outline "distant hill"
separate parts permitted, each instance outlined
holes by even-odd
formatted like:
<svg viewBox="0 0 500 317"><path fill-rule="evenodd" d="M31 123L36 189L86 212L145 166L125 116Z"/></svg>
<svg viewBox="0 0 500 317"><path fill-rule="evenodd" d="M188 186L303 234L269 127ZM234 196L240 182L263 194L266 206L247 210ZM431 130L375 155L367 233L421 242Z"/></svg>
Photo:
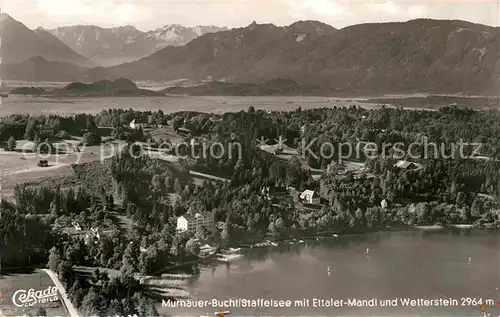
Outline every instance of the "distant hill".
<svg viewBox="0 0 500 317"><path fill-rule="evenodd" d="M316 21L301 21L286 27L280 27L270 24L252 24L246 27L204 35L181 47L168 47L138 61L108 68L91 69L83 79L127 77L136 80L170 80L182 78L199 81L208 80L260 84L275 78L288 78L298 82L305 83L344 93L358 94L399 92L482 93L497 93L500 80L499 28L461 21L419 19L406 22L361 24L337 30L330 26Z"/></svg>
<svg viewBox="0 0 500 317"><path fill-rule="evenodd" d="M228 29L214 26L207 26L185 27L181 25L174 24L172 25L166 25L158 29L145 32L138 30L132 26L126 26L111 28L103 28L91 25L81 25L61 27L48 31L75 51L102 66L110 66L138 60L151 54L167 46L181 46L204 34L226 30Z"/></svg>
<svg viewBox="0 0 500 317"><path fill-rule="evenodd" d="M80 67L69 63L48 61L44 58L39 56L35 56L18 63L6 64L2 66L2 78L6 80L46 81L58 81L69 82L78 80L79 78L86 68Z"/></svg>
<svg viewBox="0 0 500 317"><path fill-rule="evenodd" d="M302 96L313 95L327 95L332 93L319 87L302 85L292 80L279 78L269 81L263 84L228 83L216 81L199 85L183 87L170 87L162 90L163 93L168 94L176 94L198 96L208 96L212 95L223 96L256 96L289 95L298 95Z"/></svg>
<svg viewBox="0 0 500 317"><path fill-rule="evenodd" d="M0 16L0 30L2 41L1 50L2 62L7 64L18 63L33 57L38 56L42 57L48 61L55 61L73 64L78 66L87 67L96 66L91 61L74 51L58 39L48 32L40 28L35 30L31 30L21 23L12 18L8 14L2 13Z"/></svg>
<svg viewBox="0 0 500 317"><path fill-rule="evenodd" d="M103 80L88 84L79 82L73 82L60 89L55 89L50 91L35 87L21 87L15 88L10 91L10 94L39 95L59 96L72 97L70 96L85 97L101 97L122 96L126 97L147 96L165 96L164 93L143 89L139 89L133 81L125 78L120 78L113 81Z"/></svg>

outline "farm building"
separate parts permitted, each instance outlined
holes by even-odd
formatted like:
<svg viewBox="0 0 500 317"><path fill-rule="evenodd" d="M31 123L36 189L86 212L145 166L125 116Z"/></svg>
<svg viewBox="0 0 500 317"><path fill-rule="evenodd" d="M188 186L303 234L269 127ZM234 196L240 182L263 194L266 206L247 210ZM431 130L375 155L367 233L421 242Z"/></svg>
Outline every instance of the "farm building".
<svg viewBox="0 0 500 317"><path fill-rule="evenodd" d="M320 198L314 191L310 190L305 190L305 191L301 193L300 198L304 203L311 204L319 204L320 202Z"/></svg>

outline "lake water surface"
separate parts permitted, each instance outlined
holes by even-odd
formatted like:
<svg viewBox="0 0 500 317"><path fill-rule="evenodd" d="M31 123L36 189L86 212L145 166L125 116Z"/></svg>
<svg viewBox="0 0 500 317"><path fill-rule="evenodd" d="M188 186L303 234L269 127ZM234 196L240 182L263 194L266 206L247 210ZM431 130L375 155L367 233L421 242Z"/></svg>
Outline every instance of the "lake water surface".
<svg viewBox="0 0 500 317"><path fill-rule="evenodd" d="M216 310L231 310L231 316L481 316L479 304L463 307L462 298L491 299L496 304L488 309L492 316L500 316L500 308L494 307L500 299L500 233L496 231L484 231L472 229L455 229L450 231L419 231L389 232L333 238L321 241L307 241L303 244L285 245L269 249L250 249L244 258L233 263L229 266L224 265L214 268L203 268L201 274L190 282L191 295L195 298L204 300L247 299L276 299L291 300L292 308L255 308L213 307L193 309L181 308L161 308L160 313L182 316L213 315ZM319 299L334 299L346 302L350 299L379 299L378 307L330 307L318 308L312 307L314 298ZM457 307L402 307L401 300L406 299L455 299L459 302ZM398 307L380 307L380 300L398 300ZM294 307L294 300L309 299L310 307ZM368 247L370 253L364 255ZM329 266L331 274L327 275Z"/></svg>

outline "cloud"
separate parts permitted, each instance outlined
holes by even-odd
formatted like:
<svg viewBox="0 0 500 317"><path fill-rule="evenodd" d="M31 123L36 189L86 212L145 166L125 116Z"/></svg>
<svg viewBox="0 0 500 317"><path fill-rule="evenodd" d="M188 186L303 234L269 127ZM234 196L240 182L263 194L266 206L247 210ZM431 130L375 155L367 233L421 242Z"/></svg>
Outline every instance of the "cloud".
<svg viewBox="0 0 500 317"><path fill-rule="evenodd" d="M377 3L366 3L362 6L367 10L372 11L376 13L389 14L394 15L399 14L403 11L402 10L398 5L394 4L394 2L390 1L385 1L387 2Z"/></svg>
<svg viewBox="0 0 500 317"><path fill-rule="evenodd" d="M414 5L416 6L412 6L408 9L408 13L411 18L420 18L428 16L429 12L429 10L426 6L418 5Z"/></svg>
<svg viewBox="0 0 500 317"><path fill-rule="evenodd" d="M112 19L115 24L134 24L138 22L144 21L151 18L151 12L146 8L140 8L132 4L128 3L122 3L112 11Z"/></svg>
<svg viewBox="0 0 500 317"><path fill-rule="evenodd" d="M45 14L51 16L71 16L88 15L92 15L93 11L91 7L87 6L78 0L41 0L38 5L38 8Z"/></svg>
<svg viewBox="0 0 500 317"><path fill-rule="evenodd" d="M328 0L281 0L282 4L281 12L287 12L288 20L289 24L298 20L318 20L324 22L331 18L349 14L349 11L345 0L340 1Z"/></svg>
<svg viewBox="0 0 500 317"><path fill-rule="evenodd" d="M147 6L139 8L134 3L118 2L111 0L95 0L91 1L85 0L40 0L38 4L38 8L44 20L48 20L53 24L59 25L80 24L97 24L101 26L112 26L139 23L143 21L147 21L151 16Z"/></svg>
<svg viewBox="0 0 500 317"><path fill-rule="evenodd" d="M215 25L231 27L239 27L248 25L254 20L258 23L273 23L279 25L288 25L299 20L318 20L339 28L354 24L374 22L403 21L420 17L448 19L458 19L499 26L500 8L497 3L481 2L482 3L437 1L431 5L428 0L262 0L103 0L5 0L3 10L31 28L41 27L50 28L64 25L91 24L107 27L131 24L142 30L156 29L166 24L180 24L188 26L199 25Z"/></svg>
<svg viewBox="0 0 500 317"><path fill-rule="evenodd" d="M305 8L309 9L313 12L317 14L330 15L335 15L343 13L345 11L343 6L334 1L330 0L311 0L307 1L304 1L305 5Z"/></svg>

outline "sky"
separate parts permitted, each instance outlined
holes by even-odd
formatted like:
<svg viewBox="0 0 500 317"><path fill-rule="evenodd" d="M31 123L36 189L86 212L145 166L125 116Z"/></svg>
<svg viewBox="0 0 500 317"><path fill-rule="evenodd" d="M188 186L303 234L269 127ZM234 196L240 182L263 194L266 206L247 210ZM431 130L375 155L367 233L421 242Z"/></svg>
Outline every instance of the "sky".
<svg viewBox="0 0 500 317"><path fill-rule="evenodd" d="M37 27L52 28L71 25L97 25L103 27L111 27L125 25L132 25L143 31L155 29L167 24L179 24L187 26L202 25L213 25L231 27L243 27L255 21L259 23L272 23L278 25L287 25L300 20L317 20L339 28L355 24L374 22L405 21L417 18L458 19L495 26L500 26L500 0L457 0L453 2L448 0L415 0L411 1L397 0L250 0L220 0L216 1L204 0L137 0L133 1L121 0L2 0L2 10L32 29Z"/></svg>

